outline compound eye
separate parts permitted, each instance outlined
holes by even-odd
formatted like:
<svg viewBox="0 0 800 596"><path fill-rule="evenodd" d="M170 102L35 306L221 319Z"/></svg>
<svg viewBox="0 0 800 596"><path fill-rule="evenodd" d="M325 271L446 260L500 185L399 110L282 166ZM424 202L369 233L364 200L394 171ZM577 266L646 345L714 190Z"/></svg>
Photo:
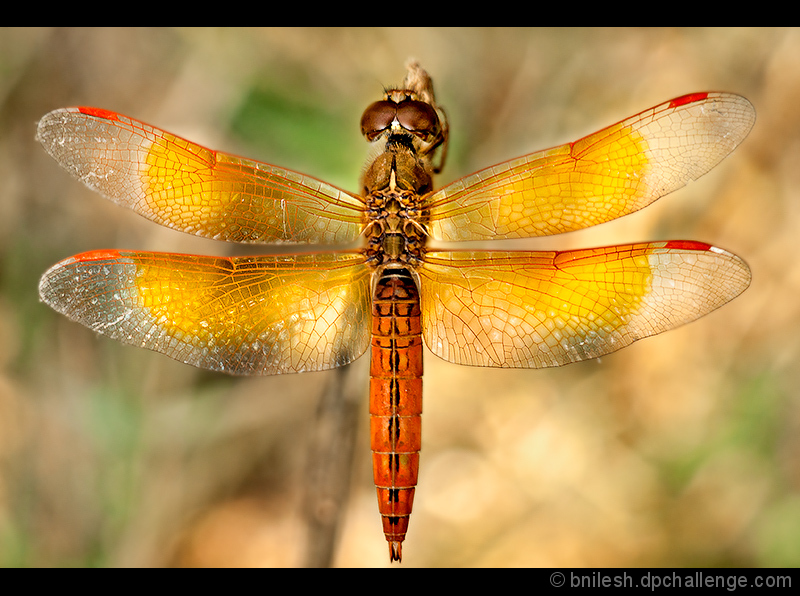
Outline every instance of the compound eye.
<svg viewBox="0 0 800 596"><path fill-rule="evenodd" d="M397 118L401 126L405 129L426 141L430 140L438 135L440 131L440 125L438 116L433 107L429 104L421 101L413 100L407 100L400 103L397 109Z"/></svg>
<svg viewBox="0 0 800 596"><path fill-rule="evenodd" d="M381 100L373 103L367 107L362 116L361 123L361 132L370 142L376 138L385 130L390 127L392 122L397 115L397 103L385 100Z"/></svg>

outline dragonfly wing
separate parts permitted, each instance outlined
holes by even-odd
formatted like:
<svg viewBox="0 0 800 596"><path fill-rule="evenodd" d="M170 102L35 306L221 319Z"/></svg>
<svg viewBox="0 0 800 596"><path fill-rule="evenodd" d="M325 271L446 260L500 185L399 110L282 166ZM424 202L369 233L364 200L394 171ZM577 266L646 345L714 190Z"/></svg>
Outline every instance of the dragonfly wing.
<svg viewBox="0 0 800 596"><path fill-rule="evenodd" d="M573 143L525 156L482 170L455 182L432 194L427 201L430 219L428 226L431 237L445 241L464 241L536 237L577 230L615 219L638 210L706 173L730 153L747 136L755 121L755 109L744 97L724 93L699 93L681 97L657 106Z"/></svg>
<svg viewBox="0 0 800 596"><path fill-rule="evenodd" d="M364 206L360 198L319 180L290 170L208 149L133 119L105 110L81 107L54 110L39 121L37 137L47 151L59 164L93 190L159 224L200 236L227 241L260 243L293 242L327 244L352 242L360 235Z"/></svg>
<svg viewBox="0 0 800 596"><path fill-rule="evenodd" d="M644 338L695 320L733 299L748 287L751 273L745 262L727 251L698 242L676 241L559 252L430 252L420 271L423 335L429 350L447 361L465 365L530 368L556 366L602 356Z"/></svg>
<svg viewBox="0 0 800 596"><path fill-rule="evenodd" d="M40 283L40 297L54 309L93 330L123 342L157 351L194 366L235 374L273 374L330 369L351 362L365 351L369 342L370 273L361 255L348 253L262 257L222 258L149 252L93 251L63 260L45 273Z"/></svg>

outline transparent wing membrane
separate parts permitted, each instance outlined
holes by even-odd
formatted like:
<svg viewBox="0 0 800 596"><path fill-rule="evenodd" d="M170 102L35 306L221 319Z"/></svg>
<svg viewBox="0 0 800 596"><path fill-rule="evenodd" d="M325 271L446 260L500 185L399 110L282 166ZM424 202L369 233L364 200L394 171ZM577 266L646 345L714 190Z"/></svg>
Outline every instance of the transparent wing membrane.
<svg viewBox="0 0 800 596"><path fill-rule="evenodd" d="M224 258L161 253L114 251L93 251L64 260L47 271L40 282L41 298L57 311L98 332L128 344L148 348L194 366L235 374L275 374L329 369L348 363L363 353L369 342L370 273L359 254Z"/></svg>
<svg viewBox="0 0 800 596"><path fill-rule="evenodd" d="M575 142L517 158L477 172L455 182L434 193L427 201L430 211L429 231L432 238L444 241L467 241L535 237L577 230L615 219L638 210L706 173L720 162L747 136L755 121L755 111L746 98L724 93L704 93L685 96L662 104Z"/></svg>
<svg viewBox="0 0 800 596"><path fill-rule="evenodd" d="M626 346L637 340L669 330L707 314L739 295L750 283L750 272L745 262L729 252L699 242L665 242L561 252L432 252L419 271L422 289L423 335L427 346L437 356L454 363L479 366L533 368L556 366L601 356Z"/></svg>
<svg viewBox="0 0 800 596"><path fill-rule="evenodd" d="M67 108L51 112L40 120L37 136L49 154L69 172L93 190L159 224L196 235L225 241L263 243L296 242L320 244L349 243L357 238L364 224L363 203L360 198L312 177L283 168L211 150L141 122L109 111L90 108Z"/></svg>

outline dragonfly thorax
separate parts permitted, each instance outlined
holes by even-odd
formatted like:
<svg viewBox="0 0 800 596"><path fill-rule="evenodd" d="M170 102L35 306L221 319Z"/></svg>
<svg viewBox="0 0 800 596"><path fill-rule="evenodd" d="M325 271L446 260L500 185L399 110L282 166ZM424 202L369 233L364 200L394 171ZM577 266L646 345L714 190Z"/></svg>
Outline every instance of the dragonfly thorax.
<svg viewBox="0 0 800 596"><path fill-rule="evenodd" d="M364 232L369 244L368 253L371 262L377 265L395 262L417 264L421 261L428 232L424 227L421 198L432 189L432 177L428 160L417 157L410 139L398 139L401 135L390 135L387 140L386 151L375 159L365 173L364 180L368 221Z"/></svg>

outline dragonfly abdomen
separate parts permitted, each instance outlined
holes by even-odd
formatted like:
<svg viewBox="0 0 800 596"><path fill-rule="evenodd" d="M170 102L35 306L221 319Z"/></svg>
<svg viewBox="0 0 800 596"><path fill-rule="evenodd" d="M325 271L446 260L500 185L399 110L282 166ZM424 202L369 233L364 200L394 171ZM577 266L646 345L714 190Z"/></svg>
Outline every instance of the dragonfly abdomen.
<svg viewBox="0 0 800 596"><path fill-rule="evenodd" d="M422 380L423 367L420 300L416 283L407 268L386 268L376 283L372 308L373 315L370 388L371 446L373 453L373 471L385 536L389 543L391 560L401 560L401 544L405 537L412 508L415 487L417 483L421 442Z"/></svg>

